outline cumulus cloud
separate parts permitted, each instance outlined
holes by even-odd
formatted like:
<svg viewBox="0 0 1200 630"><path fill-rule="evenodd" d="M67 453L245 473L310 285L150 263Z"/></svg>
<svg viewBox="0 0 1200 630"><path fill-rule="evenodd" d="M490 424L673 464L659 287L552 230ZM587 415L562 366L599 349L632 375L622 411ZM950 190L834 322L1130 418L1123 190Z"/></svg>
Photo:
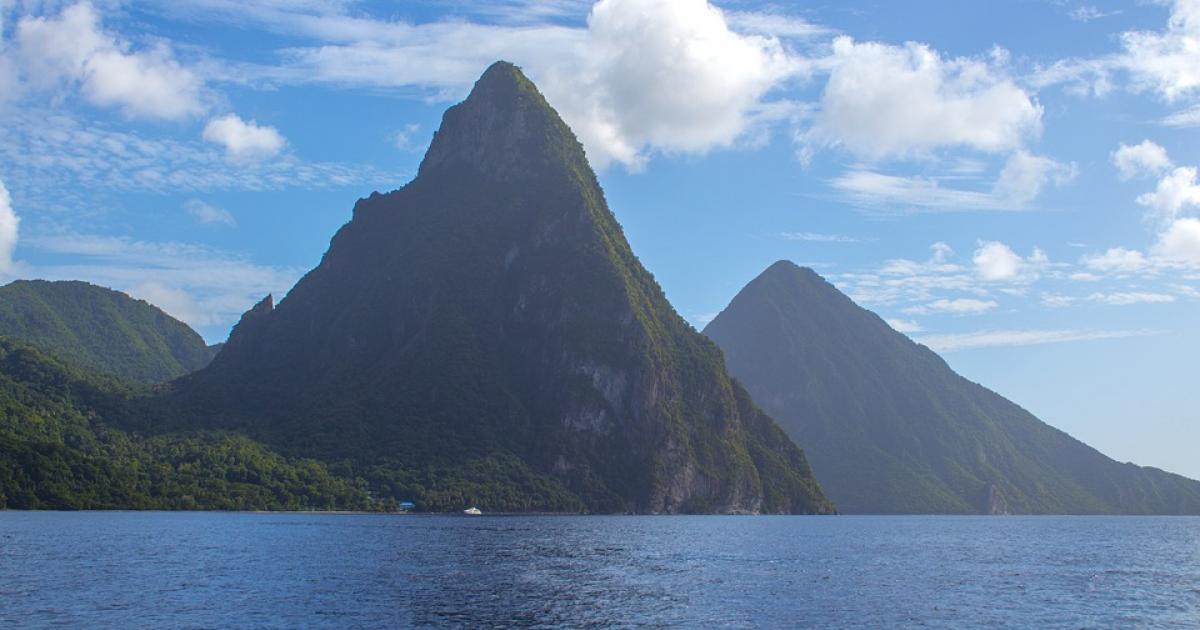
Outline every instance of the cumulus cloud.
<svg viewBox="0 0 1200 630"><path fill-rule="evenodd" d="M196 199L192 199L185 202L184 206L188 213L198 221L204 224L218 224L232 227L236 226L236 220L228 211Z"/></svg>
<svg viewBox="0 0 1200 630"><path fill-rule="evenodd" d="M788 115L789 108L766 98L772 89L805 72L806 64L787 51L777 37L795 37L814 29L796 18L750 12L725 13L705 0L602 0L590 8L585 27L572 27L539 21L517 24L485 24L459 19L416 24L398 20L373 19L347 13L344 6L332 8L306 4L272 4L247 7L221 0L190 0L189 4L234 20L256 19L273 30L319 41L283 50L285 67L262 69L268 81L399 88L417 86L430 89L435 100L459 99L481 71L498 58L521 65L577 134L596 168L616 162L637 170L653 152L698 153L738 143L775 117Z"/></svg>
<svg viewBox="0 0 1200 630"><path fill-rule="evenodd" d="M1091 270L1107 273L1117 272L1129 273L1139 271L1147 267L1150 263L1141 252L1121 247L1108 249L1103 254L1083 256L1082 263Z"/></svg>
<svg viewBox="0 0 1200 630"><path fill-rule="evenodd" d="M602 167L612 159L637 169L645 160L645 149L693 153L732 145L751 125L753 112L770 89L797 69L778 41L770 37L740 34L731 30L722 12L704 0L602 0L594 6L588 18L582 65L561 65L542 72L544 91L580 136L594 163Z"/></svg>
<svg viewBox="0 0 1200 630"><path fill-rule="evenodd" d="M870 42L857 42L845 36L835 39L830 60L831 71L821 99L821 109L807 139L842 146L856 153L873 158L920 154L944 147L964 147L989 153L1006 152L1019 148L1026 138L1040 134L1042 107L1007 75L1002 65L1006 56L999 50L989 59L945 58L926 45L912 42L899 46Z"/></svg>
<svg viewBox="0 0 1200 630"><path fill-rule="evenodd" d="M1173 166L1165 148L1147 139L1136 145L1129 145L1121 144L1111 157L1113 165L1117 168L1121 178L1127 180L1135 177L1160 175Z"/></svg>
<svg viewBox="0 0 1200 630"><path fill-rule="evenodd" d="M1047 184L1052 183L1057 186L1061 186L1071 181L1076 177L1078 170L1074 163L1064 164L1047 157L1034 155L1024 150L1018 150L1011 155L1006 162L994 187L994 192L998 197L1010 200L1016 204L1025 204L1038 197Z"/></svg>
<svg viewBox="0 0 1200 630"><path fill-rule="evenodd" d="M128 42L102 29L99 16L91 3L85 1L66 7L55 17L25 16L15 26L15 54L17 70L32 89L51 89L64 86L77 88L84 98L95 105L116 107L128 115L154 118L177 119L201 113L205 109L201 97L202 82L193 72L178 62L169 47L161 43L137 50Z"/></svg>
<svg viewBox="0 0 1200 630"><path fill-rule="evenodd" d="M10 194L2 181L0 181L0 274L10 274L14 266L13 256L18 237L19 218L13 209Z"/></svg>
<svg viewBox="0 0 1200 630"><path fill-rule="evenodd" d="M973 260L976 270L980 277L986 280L1009 280L1017 277L1025 263L1021 256L1017 255L1013 250L1003 243L992 241L981 243L974 255Z"/></svg>
<svg viewBox="0 0 1200 630"><path fill-rule="evenodd" d="M285 138L272 126L259 126L255 120L245 121L235 114L227 115L211 119L204 128L202 136L204 140L224 147L228 156L237 160L269 158L279 153L286 144Z"/></svg>
<svg viewBox="0 0 1200 630"><path fill-rule="evenodd" d="M1200 219L1192 218L1183 218L1175 221L1161 234L1154 248L1154 253L1166 260L1200 266Z"/></svg>
<svg viewBox="0 0 1200 630"><path fill-rule="evenodd" d="M1197 169L1193 167L1177 167L1158 181L1156 190L1138 196L1137 203L1153 210L1152 215L1169 222L1174 220L1185 208L1200 205L1200 186L1197 182Z"/></svg>
<svg viewBox="0 0 1200 630"><path fill-rule="evenodd" d="M1123 33L1121 39L1124 50L1121 62L1131 74L1137 87L1152 90L1169 101L1195 93L1200 86L1200 0L1174 0L1166 29L1162 31L1134 31Z"/></svg>

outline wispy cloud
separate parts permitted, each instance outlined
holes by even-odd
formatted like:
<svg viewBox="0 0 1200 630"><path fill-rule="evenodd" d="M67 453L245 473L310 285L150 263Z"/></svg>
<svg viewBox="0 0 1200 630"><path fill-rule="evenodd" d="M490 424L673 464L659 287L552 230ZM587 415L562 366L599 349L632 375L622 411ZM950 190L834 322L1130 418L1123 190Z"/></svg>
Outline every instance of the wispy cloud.
<svg viewBox="0 0 1200 630"><path fill-rule="evenodd" d="M23 271L23 275L48 279L80 279L124 291L153 303L174 316L194 326L229 326L244 311L268 293L284 295L301 275L302 270L258 264L241 255L190 243L144 241L126 237L63 232L30 236L23 241L23 245L44 254L53 254L62 262L45 265L30 265Z"/></svg>
<svg viewBox="0 0 1200 630"><path fill-rule="evenodd" d="M1068 14L1074 21L1086 22L1122 14L1122 10L1103 11L1093 5L1081 5L1072 9Z"/></svg>
<svg viewBox="0 0 1200 630"><path fill-rule="evenodd" d="M1167 126L1185 128L1200 127L1200 106L1196 106L1191 108L1178 111L1172 113L1162 119L1161 123Z"/></svg>
<svg viewBox="0 0 1200 630"><path fill-rule="evenodd" d="M822 242L829 243L860 243L865 241L865 239L857 237L835 234L831 234L808 232L781 232L779 235L781 239L792 241Z"/></svg>
<svg viewBox="0 0 1200 630"><path fill-rule="evenodd" d="M995 300L984 300L969 298L960 298L950 299L942 298L926 304L910 307L903 309L903 313L922 315L944 313L960 315L975 315L997 308L998 304Z"/></svg>
<svg viewBox="0 0 1200 630"><path fill-rule="evenodd" d="M1156 334L1155 330L1085 330L1061 329L1059 330L990 330L971 332L921 336L915 340L939 352L951 352L991 347L1021 346L1146 336Z"/></svg>
<svg viewBox="0 0 1200 630"><path fill-rule="evenodd" d="M1010 199L1000 197L989 191L969 190L943 186L943 178L891 175L864 169L854 169L835 177L828 182L833 189L843 194L850 203L869 208L884 210L891 209L901 212L954 212L988 210L1008 211L1021 209L1021 205Z"/></svg>
<svg viewBox="0 0 1200 630"><path fill-rule="evenodd" d="M221 150L197 141L183 141L116 130L103 124L82 121L69 115L51 111L27 110L6 114L6 124L0 126L0 177L51 197L60 195L65 183L92 191L106 190L163 192L233 190L313 189L353 185L377 185L394 187L408 178L401 174L383 171L371 165L306 161L288 152L271 160L230 162Z"/></svg>
<svg viewBox="0 0 1200 630"><path fill-rule="evenodd" d="M1134 292L1093 293L1086 299L1096 302L1100 302L1111 305L1122 306L1147 303L1170 303L1176 300L1175 296L1163 293L1138 291Z"/></svg>
<svg viewBox="0 0 1200 630"><path fill-rule="evenodd" d="M206 224L213 224L224 225L230 227L236 227L236 221L232 215L227 210L212 205L197 199L190 199L184 203L184 207L191 216L201 223Z"/></svg>
<svg viewBox="0 0 1200 630"><path fill-rule="evenodd" d="M918 322L911 320L892 318L885 321L895 330L902 333L915 333L923 331L923 327Z"/></svg>

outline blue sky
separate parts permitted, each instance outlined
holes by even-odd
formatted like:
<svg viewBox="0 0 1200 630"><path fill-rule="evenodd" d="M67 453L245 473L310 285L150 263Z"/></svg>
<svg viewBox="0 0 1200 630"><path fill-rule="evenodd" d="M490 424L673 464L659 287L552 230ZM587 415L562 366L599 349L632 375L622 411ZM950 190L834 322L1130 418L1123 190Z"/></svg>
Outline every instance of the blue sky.
<svg viewBox="0 0 1200 630"><path fill-rule="evenodd" d="M222 340L240 313L270 291L280 296L317 261L358 197L399 187L412 177L443 110L466 94L477 75L496 58L521 65L580 136L634 248L685 317L701 328L751 278L778 258L809 265L893 326L940 351L953 367L1116 458L1200 477L1200 389L1195 385L1200 282L1200 0L1115 3L1065 0L784 3L627 0L469 3L450 0L395 3L299 0L180 0L138 3L0 0L0 278L86 279L146 299L195 326L211 342Z"/></svg>

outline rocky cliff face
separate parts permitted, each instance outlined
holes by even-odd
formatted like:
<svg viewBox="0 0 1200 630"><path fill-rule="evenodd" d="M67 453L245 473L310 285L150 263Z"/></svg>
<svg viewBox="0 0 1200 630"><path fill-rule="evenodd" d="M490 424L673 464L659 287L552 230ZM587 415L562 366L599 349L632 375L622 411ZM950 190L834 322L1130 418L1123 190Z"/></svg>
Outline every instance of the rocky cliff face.
<svg viewBox="0 0 1200 630"><path fill-rule="evenodd" d="M1003 397L959 376L936 354L895 331L876 315L860 307L811 270L781 260L752 281L704 331L722 347L731 372L798 442L809 447L815 472L839 510L850 513L1200 513L1200 483L1159 470L1118 463L1045 423Z"/></svg>
<svg viewBox="0 0 1200 630"><path fill-rule="evenodd" d="M320 263L274 309L260 305L247 314L210 368L180 383L176 395L198 412L192 420L246 428L257 436L308 454L387 464L409 470L456 470L462 463L511 457L576 495L589 510L655 512L820 512L830 510L801 452L726 374L719 349L681 319L630 249L573 134L518 68L499 62L486 71L466 101L448 110L414 181L398 191L361 200Z"/></svg>

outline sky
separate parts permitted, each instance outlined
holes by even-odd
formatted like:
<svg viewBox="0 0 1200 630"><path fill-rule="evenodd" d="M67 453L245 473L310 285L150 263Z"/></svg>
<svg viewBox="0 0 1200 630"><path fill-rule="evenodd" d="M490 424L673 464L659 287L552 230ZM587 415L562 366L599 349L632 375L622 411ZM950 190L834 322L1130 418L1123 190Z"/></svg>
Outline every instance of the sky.
<svg viewBox="0 0 1200 630"><path fill-rule="evenodd" d="M579 136L634 249L683 316L700 329L751 279L777 259L808 265L899 330L939 351L955 369L1113 457L1200 478L1200 391L1195 374L1200 333L1200 0L1123 2L1062 0L763 3L744 0L459 1L173 0L160 2L0 0L0 283L19 278L83 279L145 299L192 325L210 342L222 341L241 313L269 292L281 297L319 258L359 197L399 188L412 178L444 109L464 97L481 71L498 58L520 65Z"/></svg>

